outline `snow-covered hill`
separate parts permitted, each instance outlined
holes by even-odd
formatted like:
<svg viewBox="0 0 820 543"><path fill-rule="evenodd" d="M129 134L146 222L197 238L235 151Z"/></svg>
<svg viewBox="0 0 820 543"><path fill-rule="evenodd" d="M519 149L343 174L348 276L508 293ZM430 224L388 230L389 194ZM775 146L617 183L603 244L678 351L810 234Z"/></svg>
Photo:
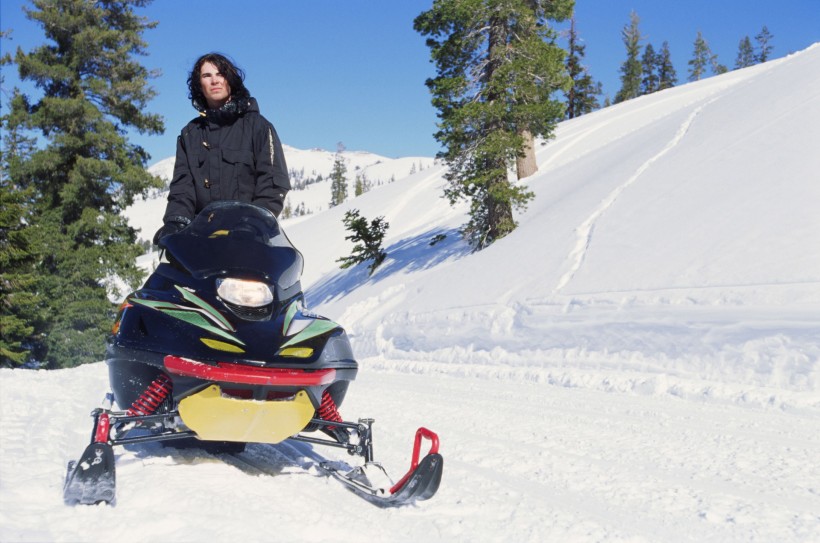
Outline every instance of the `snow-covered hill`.
<svg viewBox="0 0 820 543"><path fill-rule="evenodd" d="M319 149L302 150L286 145L282 145L293 188L289 193L286 202L287 214L294 218L317 213L328 208L331 197L331 174L337 153ZM385 185L431 167L435 164L435 159L428 157L411 157L389 158L363 151L350 151L344 150L339 153L345 166L349 197L354 198L357 178L372 191ZM175 157L171 156L154 163L147 170L166 182L166 190L152 191L147 198L138 198L126 212L133 227L138 228L142 239L149 240L161 225L168 193L167 186L172 179Z"/></svg>
<svg viewBox="0 0 820 543"><path fill-rule="evenodd" d="M820 542L820 177L820 44L788 57L626 102L561 124L556 139L538 148L539 172L525 181L536 196L513 233L482 252L472 254L456 232L466 220L466 205L451 208L441 196L444 168L432 165L335 208L283 223L305 258L304 284L310 308L343 324L349 331L362 367L341 411L347 418L376 417L376 455L394 474L406 469L413 430L422 423L440 434L446 470L439 495L415 507L384 511L363 503L319 474L312 453L335 454L305 445L250 446L240 463L202 453L142 445L118 451L118 506L65 508L60 500L64 466L86 445L91 420L86 416L108 387L104 363L55 372L0 370L2 438L0 472L0 541L286 540L337 541L359 538L383 541L717 541ZM335 260L350 250L341 219L350 208L388 220L387 259L371 278L364 265L340 271ZM157 199L142 211L156 219L165 203ZM135 225L142 219L134 207L128 214Z"/></svg>

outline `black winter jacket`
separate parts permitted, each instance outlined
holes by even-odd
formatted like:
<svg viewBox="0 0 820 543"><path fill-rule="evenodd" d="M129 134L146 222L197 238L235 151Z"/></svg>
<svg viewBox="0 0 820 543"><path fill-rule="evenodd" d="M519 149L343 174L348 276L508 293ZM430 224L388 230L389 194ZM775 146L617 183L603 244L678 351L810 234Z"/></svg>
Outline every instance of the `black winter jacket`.
<svg viewBox="0 0 820 543"><path fill-rule="evenodd" d="M248 97L229 102L219 110L208 110L185 126L177 140L176 160L163 222L181 222L186 224L210 202L222 200L235 200L252 203L269 209L277 216L281 213L285 196L290 188L288 173L281 143L273 125L260 114L256 99Z"/></svg>

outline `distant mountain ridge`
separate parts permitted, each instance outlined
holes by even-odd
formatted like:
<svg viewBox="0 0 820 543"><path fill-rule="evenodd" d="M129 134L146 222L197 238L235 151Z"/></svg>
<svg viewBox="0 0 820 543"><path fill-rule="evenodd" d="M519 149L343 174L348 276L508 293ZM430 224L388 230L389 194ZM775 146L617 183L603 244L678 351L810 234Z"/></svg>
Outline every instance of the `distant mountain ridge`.
<svg viewBox="0 0 820 543"><path fill-rule="evenodd" d="M291 216L310 215L328 209L331 196L329 178L337 153L318 148L304 150L283 144L284 152L292 186L286 200L286 208ZM437 162L433 157L410 157L390 158L366 151L344 151L340 152L347 169L346 176L348 183L348 198L354 198L357 177L363 178L372 190L431 167ZM138 199L126 212L133 227L140 229L139 237L148 240L160 226L169 184L173 176L175 157L171 156L160 160L148 167L147 171L165 180L165 188L153 191L144 199Z"/></svg>
<svg viewBox="0 0 820 543"><path fill-rule="evenodd" d="M415 172L414 168L423 169L431 166L436 159L429 157L412 157L390 158L366 151L350 151L346 150L341 152L348 168L349 181L356 181L353 172L365 171L372 174L374 180L388 182L392 177L398 179ZM318 148L314 148L307 150L300 149L287 145L283 145L287 165L290 172L295 172L304 176L318 176L326 177L330 174L337 153ZM156 162L146 169L151 173L158 176L169 183L172 177L175 157L171 156Z"/></svg>

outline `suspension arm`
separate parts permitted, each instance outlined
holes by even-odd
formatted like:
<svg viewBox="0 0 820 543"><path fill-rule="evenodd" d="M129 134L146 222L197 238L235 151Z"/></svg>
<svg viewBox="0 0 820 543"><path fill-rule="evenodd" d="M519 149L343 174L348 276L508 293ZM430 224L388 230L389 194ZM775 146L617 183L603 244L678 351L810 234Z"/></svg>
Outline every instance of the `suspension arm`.
<svg viewBox="0 0 820 543"><path fill-rule="evenodd" d="M330 428L344 428L350 431L347 438L344 442L308 436L301 434L297 434L289 439L308 443L346 449L350 455L363 457L366 462L373 462L372 427L374 419L360 419L358 423L330 421L315 418L310 421L311 424L321 427ZM351 443L350 434L355 434L358 439Z"/></svg>

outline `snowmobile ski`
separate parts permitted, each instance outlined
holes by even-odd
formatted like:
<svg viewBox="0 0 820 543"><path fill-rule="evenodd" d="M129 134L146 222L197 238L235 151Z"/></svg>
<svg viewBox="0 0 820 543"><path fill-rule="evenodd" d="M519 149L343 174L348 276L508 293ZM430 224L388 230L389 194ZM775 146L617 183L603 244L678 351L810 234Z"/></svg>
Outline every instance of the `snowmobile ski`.
<svg viewBox="0 0 820 543"><path fill-rule="evenodd" d="M396 484L392 484L386 472L380 463L369 461L364 465L345 472L327 462L321 463L320 468L335 479L343 483L347 488L368 501L380 507L398 507L429 499L438 491L443 471L443 458L438 452L438 435L424 428L419 428L416 434L413 456L410 469ZM430 452L419 462L420 444L423 437L432 440ZM382 484L388 482L387 486Z"/></svg>
<svg viewBox="0 0 820 543"><path fill-rule="evenodd" d="M321 469L337 480L344 484L346 488L368 501L380 507L387 508L408 505L431 498L437 491L441 480L443 465L443 457L438 454L428 454L397 490L390 492L395 487L376 487L371 485L369 478L365 474L367 470L384 470L380 464L372 463L365 467L358 467L348 472L343 472L328 463L320 465Z"/></svg>
<svg viewBox="0 0 820 543"><path fill-rule="evenodd" d="M106 443L92 443L85 450L78 461L70 461L67 468L66 479L64 485L64 502L69 505L79 504L91 505L103 502L108 503L113 503L115 498L115 462L113 448Z"/></svg>

